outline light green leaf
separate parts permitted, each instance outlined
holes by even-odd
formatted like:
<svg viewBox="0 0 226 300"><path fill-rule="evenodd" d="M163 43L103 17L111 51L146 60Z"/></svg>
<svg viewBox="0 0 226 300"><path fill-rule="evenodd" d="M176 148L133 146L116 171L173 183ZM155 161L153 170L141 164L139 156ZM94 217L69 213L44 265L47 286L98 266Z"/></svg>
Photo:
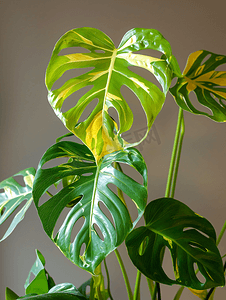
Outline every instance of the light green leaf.
<svg viewBox="0 0 226 300"><path fill-rule="evenodd" d="M204 115L218 122L226 122L226 71L216 71L216 68L226 63L226 56L218 55L208 51L202 50L193 53L189 56L186 67L181 78L179 78L176 84L170 91L174 97L178 105L185 110L186 110L195 114ZM198 103L204 107L209 109L210 113L201 110L190 100L189 96L190 92L194 92L196 94Z"/></svg>
<svg viewBox="0 0 226 300"><path fill-rule="evenodd" d="M26 201L23 207L17 212L12 221L10 225L4 235L0 241L2 241L8 237L16 227L20 221L22 221L26 212L30 206L33 200L32 195L32 190L33 182L35 174L35 168L28 168L1 182L0 185L0 189L4 189L4 192L0 192L0 225L4 223L18 207L23 201ZM21 186L16 180L16 176L22 176L25 186Z"/></svg>
<svg viewBox="0 0 226 300"><path fill-rule="evenodd" d="M138 98L143 108L147 118L147 133L136 145L140 143L147 135L150 128L162 107L173 76L173 72L178 73L176 61L172 55L170 45L158 31L153 29L149 29L135 28L126 33L121 42L117 50L109 37L97 29L84 27L71 30L62 36L56 44L46 72L46 85L48 89L48 98L50 103L56 114L68 129L81 139L89 148L97 161L105 155L124 148L125 147L135 146L135 144L128 144L121 138L121 134L131 128L133 121L133 114L128 104L123 97L120 91L121 87L124 85L131 89ZM53 89L54 83L68 70L90 67L94 69L83 74L68 80L59 88ZM162 91L155 85L128 69L129 66L134 66L146 69L152 73L162 86ZM77 91L89 85L90 90L83 95L79 100L75 98L73 107L66 111L62 110L64 103L68 97ZM98 103L89 116L84 121L80 122L80 118L86 108L94 99L98 99ZM145 55L137 54L136 52L145 49L151 49L159 51L163 54L163 58L156 58ZM81 47L89 51L89 53L74 53L65 55L61 54L61 50L71 47ZM111 106L117 111L119 118L119 129L116 123L110 116L108 111Z"/></svg>
<svg viewBox="0 0 226 300"><path fill-rule="evenodd" d="M147 194L147 171L145 163L141 155L136 149L132 148L117 152L107 155L96 165L94 157L86 146L72 142L58 142L48 149L42 158L39 165L35 179L33 191L34 201L36 206L45 231L48 235L61 250L67 258L80 267L92 273L104 258L124 241L125 238L142 215L146 204ZM64 187L55 195L43 204L39 205L39 199L51 185L63 178L76 175L78 180ZM138 211L138 218L133 222L132 221L124 199L119 197L110 189L109 184L113 184L132 199L136 206ZM129 165L139 172L143 178L143 184L138 183L128 176L114 167L115 162ZM53 233L56 223L64 208L78 198L79 200L71 209L67 208L69 211L62 225L57 233ZM67 162L55 167L45 169L45 163L59 157L66 157L71 159ZM78 220L83 220L84 223L73 240L71 236L72 231ZM109 211L113 220L112 222L104 212L100 205L104 205L105 209ZM104 237L99 237L98 228ZM85 245L85 250L81 253L83 244Z"/></svg>
<svg viewBox="0 0 226 300"><path fill-rule="evenodd" d="M50 294L57 293L61 292L68 293L75 295L79 297L79 299L87 299L73 284L69 283L61 283L63 284L59 284L51 288L48 293Z"/></svg>
<svg viewBox="0 0 226 300"><path fill-rule="evenodd" d="M55 284L53 280L49 275L45 268L45 260L43 256L40 252L41 251L36 250L37 259L36 260L29 273L28 278L27 278L24 286L25 288L25 293L28 294L38 294L38 295L46 293L52 288ZM30 280L32 273L35 277L30 283Z"/></svg>
<svg viewBox="0 0 226 300"><path fill-rule="evenodd" d="M169 285L178 284L193 288L191 289L201 290L217 286L221 286L225 284L223 265L219 252L216 246L216 235L213 227L206 219L196 214L184 204L171 198L162 198L152 201L147 207L144 214L146 225L136 229L131 232L126 239L126 243L130 257L137 268L146 276L155 281ZM175 279L169 278L163 270L161 256L167 246L172 257ZM205 279L202 283L195 274L195 263ZM146 244L142 253L140 251L140 247L143 242Z"/></svg>

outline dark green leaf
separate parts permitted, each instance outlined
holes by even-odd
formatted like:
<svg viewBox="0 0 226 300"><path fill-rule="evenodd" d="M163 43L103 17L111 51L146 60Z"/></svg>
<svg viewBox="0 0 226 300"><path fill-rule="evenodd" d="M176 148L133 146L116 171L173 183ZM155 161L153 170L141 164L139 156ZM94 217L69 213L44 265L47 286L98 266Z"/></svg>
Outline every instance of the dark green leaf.
<svg viewBox="0 0 226 300"><path fill-rule="evenodd" d="M139 144L146 136L150 128L161 109L163 104L173 76L173 72L171 68L176 68L174 72L178 73L175 57L172 56L170 44L157 30L137 28L133 29L126 33L121 42L118 49L116 49L111 39L102 32L96 29L84 27L71 30L62 36L56 44L46 72L46 83L48 90L48 99L56 114L62 121L66 127L83 141L93 153L97 161L105 155L126 147L135 146L125 142L120 136L124 132L130 129L133 123L133 114L129 106L121 94L121 87L124 85L131 89L138 98L144 110L147 120L147 132L143 139L135 144ZM68 80L58 88L52 89L55 82L69 69L92 68L88 72ZM155 85L130 70L129 66L133 66L146 69L154 75L161 85L162 91ZM84 87L90 87L90 90L83 95L79 100L75 99L75 104L69 110L65 111L61 108L68 97ZM98 103L88 117L79 124L80 118L88 105L98 97ZM139 54L133 52L146 49L152 49L164 54L162 58L157 58ZM112 107L117 111L119 118L119 128L110 116L108 110ZM82 47L89 53L73 53L69 47ZM63 55L60 51L68 47L69 54Z"/></svg>
<svg viewBox="0 0 226 300"><path fill-rule="evenodd" d="M19 296L12 291L12 290L7 287L6 286L5 295L5 300L16 300Z"/></svg>
<svg viewBox="0 0 226 300"><path fill-rule="evenodd" d="M27 278L24 286L25 288L25 293L28 294L33 294L31 293L38 294L43 294L48 292L55 284L53 280L49 275L45 268L45 260L42 254L37 250L36 251L37 258L29 273L28 278ZM30 280L32 273L35 277L30 283Z"/></svg>
<svg viewBox="0 0 226 300"><path fill-rule="evenodd" d="M146 276L156 281L166 284L179 284L199 290L206 289L211 287L224 285L224 274L222 260L216 245L216 235L213 227L206 219L196 214L184 204L171 198L162 198L152 201L147 207L144 214L146 225L136 229L131 232L126 239L126 243L130 257L137 268ZM175 276L175 280L168 277L162 267L162 255L166 247L170 250L172 258ZM195 273L195 265L196 263L201 273L205 277L205 282L200 282ZM145 242L143 253L140 252L140 245Z"/></svg>
<svg viewBox="0 0 226 300"><path fill-rule="evenodd" d="M34 184L33 193L36 206L45 231L48 235L62 251L66 257L80 267L93 273L95 269L106 256L122 243L127 235L132 229L142 215L146 204L147 192L147 172L145 163L140 153L135 148L130 148L123 151L118 151L106 156L96 165L95 160L88 148L84 145L64 141L57 143L47 150L40 162ZM64 187L55 195L43 204L39 206L39 199L51 185L67 176L78 176L76 181ZM115 194L107 185L112 184L131 198L136 205L138 212L138 217L133 223L124 200ZM142 175L144 183L140 184L113 166L116 162L129 165L139 172ZM63 210L69 204L75 200L75 204L69 211L62 225L56 234L53 232L57 221ZM55 167L44 169L45 163L53 159L63 157L72 158L67 162ZM79 219L85 222L72 241L71 234L73 229ZM113 222L106 216L100 203L109 211L113 219ZM86 249L81 254L81 249L84 243ZM102 233L103 237L99 236L97 229ZM81 198L77 204L76 202L79 196Z"/></svg>
<svg viewBox="0 0 226 300"><path fill-rule="evenodd" d="M181 78L179 78L175 86L170 91L174 97L178 105L185 110L193 113L207 116L217 122L226 122L226 72L220 71L216 71L216 68L226 63L226 56L218 55L208 51L201 50L193 53L189 56L186 67ZM189 95L192 91L196 94L198 103L204 107L210 109L210 114L197 108L197 105L190 100Z"/></svg>
<svg viewBox="0 0 226 300"><path fill-rule="evenodd" d="M86 292L87 286L89 286L90 287L92 279L91 277L90 279L83 283L78 289L81 293L82 294L85 296L88 296Z"/></svg>
<svg viewBox="0 0 226 300"><path fill-rule="evenodd" d="M2 241L8 237L16 227L20 221L22 221L26 212L30 206L33 200L32 195L32 190L33 182L35 174L35 168L28 168L1 182L0 185L0 189L4 189L4 192L0 192L0 225L6 221L20 205L24 200L26 204L17 212L12 221L9 227L0 241ZM16 180L18 176L22 176L25 186L21 186Z"/></svg>

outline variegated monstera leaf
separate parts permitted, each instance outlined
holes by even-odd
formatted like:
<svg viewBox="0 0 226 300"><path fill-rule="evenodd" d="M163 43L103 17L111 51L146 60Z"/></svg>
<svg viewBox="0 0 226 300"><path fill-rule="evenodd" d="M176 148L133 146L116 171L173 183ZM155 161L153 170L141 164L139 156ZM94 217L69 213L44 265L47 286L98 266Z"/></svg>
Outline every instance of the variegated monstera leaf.
<svg viewBox="0 0 226 300"><path fill-rule="evenodd" d="M125 239L128 234L142 216L146 205L147 195L147 172L146 165L141 155L135 148L131 148L119 151L106 155L97 165L94 157L86 146L72 142L65 141L57 143L48 149L41 159L34 182L33 192L34 200L36 206L45 231L47 234L60 249L68 259L80 267L92 273L106 256L119 246ZM140 184L122 171L118 164L122 164L123 169L126 165L137 171L136 174L142 176L143 182ZM51 198L43 203L40 199L45 192L53 185L57 185L61 179L64 187L58 186L57 191ZM60 158L65 158L70 159L66 162L50 168L46 167L46 163L54 161ZM137 210L137 218L132 220L128 203L133 201ZM64 218L59 230L55 224ZM124 192L130 199L122 197ZM67 212L66 217L63 217L62 211Z"/></svg>
<svg viewBox="0 0 226 300"><path fill-rule="evenodd" d="M179 106L184 109L195 114L204 115L218 122L226 122L226 71L216 71L216 68L226 63L226 56L215 54L208 51L201 50L193 53L189 56L186 67L181 78L179 78L175 86L170 90ZM199 109L195 102L191 101L189 97L190 92L194 92L197 97L197 102L203 107ZM202 108L209 108L209 113L204 109L204 111Z"/></svg>
<svg viewBox="0 0 226 300"><path fill-rule="evenodd" d="M93 28L79 28L70 31L63 35L56 44L46 73L46 83L48 90L48 99L57 116L61 119L65 126L85 143L92 152L97 161L105 155L129 146L135 146L135 143L130 145L119 136L131 128L133 121L133 114L128 104L123 97L120 90L123 85L128 87L139 99L147 118L147 130L146 134L137 144L141 142L146 136L157 115L161 109L173 75L177 71L171 71L177 69L177 64L175 59L172 55L170 45L157 30L135 28L126 33L121 42L118 49L116 49L111 39L102 32ZM80 68L93 68L87 72L67 80L63 85L58 88L53 89L53 85L58 81L66 71ZM161 85L162 92L157 86L138 75L129 69L130 65L146 69L154 75ZM74 106L68 110L64 111L61 109L64 103L70 95L87 86L91 89L83 95L80 99L74 99ZM80 118L88 105L95 99L98 99L98 103L90 114L84 121L80 122ZM145 49L151 49L159 51L163 54L161 58L157 58L141 54L133 53ZM71 47L81 47L89 51L88 53L72 53L77 51L72 49L69 54L62 54L61 50ZM119 125L114 121L109 114L109 107L113 107L117 111L119 119Z"/></svg>

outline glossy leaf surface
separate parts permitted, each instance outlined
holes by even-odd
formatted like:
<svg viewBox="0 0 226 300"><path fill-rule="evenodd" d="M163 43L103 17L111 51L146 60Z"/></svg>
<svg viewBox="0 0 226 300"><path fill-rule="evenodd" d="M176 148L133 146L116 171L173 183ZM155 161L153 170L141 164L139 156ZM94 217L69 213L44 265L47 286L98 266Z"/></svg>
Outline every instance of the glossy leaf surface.
<svg viewBox="0 0 226 300"><path fill-rule="evenodd" d="M155 119L161 109L173 75L171 67L176 69L175 59L172 55L170 45L158 31L153 29L147 29L135 28L126 33L121 42L118 49L116 49L111 39L102 32L96 29L87 27L71 30L62 36L56 44L46 73L46 83L48 90L48 98L50 103L56 114L62 121L66 127L83 141L91 150L97 161L103 156L112 152L133 145L129 145L119 136L124 132L131 128L133 121L133 114L128 104L123 97L120 90L122 86L127 86L139 99L147 118L147 131L143 141ZM57 80L64 75L66 71L82 68L92 68L91 70L68 80L58 88L53 87ZM146 69L152 73L162 86L162 92L157 86L128 69L132 66ZM159 51L164 55L163 58L159 58L133 53L145 49L151 49ZM94 109L90 111L90 115L80 123L80 118L89 104L97 98L98 102ZM63 106L68 97L74 93L74 106L64 112ZM112 107L117 111L119 118L119 129L116 123L110 116L108 110ZM78 100L75 92L87 86L91 88ZM79 52L81 47L89 53L76 53L76 49L69 50L72 47L78 47ZM70 54L61 55L61 51L67 47Z"/></svg>
<svg viewBox="0 0 226 300"><path fill-rule="evenodd" d="M43 294L48 292L55 284L53 280L48 273L45 268L45 260L43 256L40 252L41 251L36 250L37 259L36 260L29 273L28 278L27 278L24 286L25 288L25 293L28 294ZM35 277L30 283L30 277L31 279L32 273Z"/></svg>
<svg viewBox="0 0 226 300"><path fill-rule="evenodd" d="M0 193L0 225L4 223L14 212L21 204L24 200L24 205L15 215L10 225L4 235L0 241L2 241L8 237L16 227L20 221L22 221L26 212L30 206L33 200L32 194L32 190L33 182L35 174L35 168L28 168L1 182L0 185L0 189L3 189L4 191ZM19 177L23 178L24 186L18 183L17 178Z"/></svg>
<svg viewBox="0 0 226 300"><path fill-rule="evenodd" d="M78 290L73 284L67 283L61 283L63 284L59 284L50 289L47 293L41 295L35 294L30 294L23 297L18 298L18 299L22 299L47 300L83 300L88 299L78 291Z"/></svg>
<svg viewBox="0 0 226 300"><path fill-rule="evenodd" d="M48 149L42 158L36 174L33 191L34 200L45 231L48 235L62 251L66 257L80 267L92 273L104 258L119 245L123 242L125 238L142 215L146 204L147 194L147 172L145 163L141 155L136 149L132 148L106 155L97 166L94 157L86 146L72 142L59 142ZM44 203L40 205L39 200L49 187L55 183L66 178L75 176L75 180L66 185L55 195ZM111 184L119 189L133 200L138 210L138 218L132 223L130 215L125 202L108 186ZM128 176L114 167L115 163L127 164L136 170L143 176L143 184L138 183ZM68 162L58 165L58 166L45 169L45 163L54 159L63 157L69 158ZM71 206L66 217L57 233L54 232L55 225L65 207ZM84 223L74 238L70 237L78 219ZM110 220L100 205L104 205L104 207L111 215L113 220ZM82 250L82 246L85 246L85 250ZM97 232L100 230L101 234Z"/></svg>
<svg viewBox="0 0 226 300"><path fill-rule="evenodd" d="M155 281L169 285L178 284L186 286L198 290L206 289L211 287L224 285L224 274L222 261L218 250L216 246L216 235L213 227L206 219L196 214L184 204L171 198L163 198L152 201L147 207L144 214L146 225L132 231L126 239L126 243L130 257L137 268L146 276ZM172 279L168 277L162 267L161 260L161 255L166 247L169 249L172 257L175 279ZM195 263L205 279L204 282L200 282L195 272ZM142 253L140 247L143 242L144 248Z"/></svg>
<svg viewBox="0 0 226 300"><path fill-rule="evenodd" d="M214 54L214 53L203 50L192 53L189 57L183 74L183 78L179 78L175 86L170 91L173 95L178 105L185 110L197 114L204 115L218 122L226 122L226 71L216 71L216 68L226 63L226 56ZM209 113L204 110L198 109L194 102L189 97L190 92L194 92L196 95L198 103L204 107L210 109Z"/></svg>

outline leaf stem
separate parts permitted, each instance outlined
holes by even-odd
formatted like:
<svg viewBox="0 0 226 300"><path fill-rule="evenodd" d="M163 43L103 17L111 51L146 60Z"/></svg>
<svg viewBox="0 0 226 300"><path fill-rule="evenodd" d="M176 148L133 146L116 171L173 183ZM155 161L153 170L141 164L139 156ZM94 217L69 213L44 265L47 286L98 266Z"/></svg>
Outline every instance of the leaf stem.
<svg viewBox="0 0 226 300"><path fill-rule="evenodd" d="M226 220L225 222L218 237L216 243L217 247L220 242L226 229Z"/></svg>
<svg viewBox="0 0 226 300"><path fill-rule="evenodd" d="M140 287L141 277L141 273L138 269L137 271L137 274L135 286L133 298L133 300L140 300Z"/></svg>
<svg viewBox="0 0 226 300"><path fill-rule="evenodd" d="M119 253L117 249L114 250L114 251L118 261L124 278L125 284L127 289L128 297L129 300L133 300L133 296L131 288L129 281L128 276L125 269L123 262Z"/></svg>
<svg viewBox="0 0 226 300"><path fill-rule="evenodd" d="M174 197L175 190L177 177L181 152L185 128L184 126L183 109L179 108L178 118L176 131L173 148L170 164L170 165L167 182L165 194L165 197Z"/></svg>
<svg viewBox="0 0 226 300"><path fill-rule="evenodd" d="M110 287L110 279L109 272L107 266L106 259L104 259L105 273L106 271L107 281L107 286L108 294L110 299L113 300L113 298L111 294Z"/></svg>
<svg viewBox="0 0 226 300"><path fill-rule="evenodd" d="M154 288L154 284L152 280L150 278L146 277L147 282L151 296L152 300L153 298Z"/></svg>

